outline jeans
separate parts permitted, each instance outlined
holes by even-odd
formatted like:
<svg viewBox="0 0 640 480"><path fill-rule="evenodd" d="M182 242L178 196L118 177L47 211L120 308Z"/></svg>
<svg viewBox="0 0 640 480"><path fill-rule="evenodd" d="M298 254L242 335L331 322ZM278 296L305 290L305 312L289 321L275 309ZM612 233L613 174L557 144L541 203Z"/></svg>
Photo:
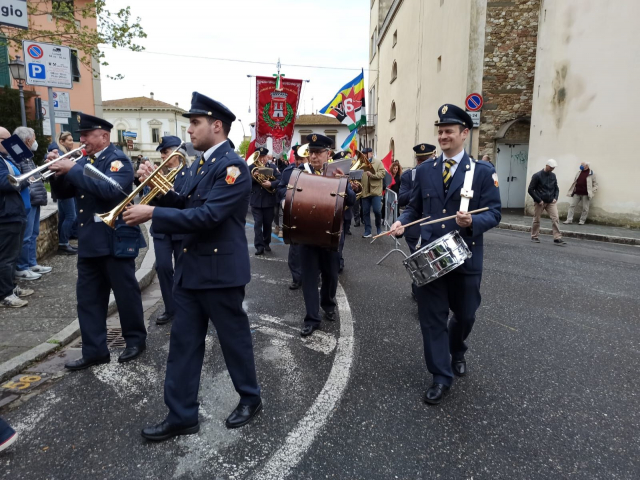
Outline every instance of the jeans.
<svg viewBox="0 0 640 480"><path fill-rule="evenodd" d="M37 238L39 234L40 214L40 206L32 206L27 216L27 222L24 234L22 249L18 261L17 268L19 271L23 271L27 270L31 267L37 265L36 252L37 242Z"/></svg>
<svg viewBox="0 0 640 480"><path fill-rule="evenodd" d="M75 199L73 198L66 199L58 199L58 225L59 245L69 245L69 239L72 233L74 224L77 216L76 214Z"/></svg>
<svg viewBox="0 0 640 480"><path fill-rule="evenodd" d="M364 216L364 222L365 230L364 235L368 235L372 233L371 230L371 221L370 214L372 207L374 214L375 220L375 224L378 234L381 233L381 211L382 201L381 203L382 196L372 196L368 197L362 198L362 208Z"/></svg>
<svg viewBox="0 0 640 480"><path fill-rule="evenodd" d="M16 265L21 249L23 237L24 226L24 222L0 223L0 300L1 300L12 294L15 287L14 277L15 273Z"/></svg>

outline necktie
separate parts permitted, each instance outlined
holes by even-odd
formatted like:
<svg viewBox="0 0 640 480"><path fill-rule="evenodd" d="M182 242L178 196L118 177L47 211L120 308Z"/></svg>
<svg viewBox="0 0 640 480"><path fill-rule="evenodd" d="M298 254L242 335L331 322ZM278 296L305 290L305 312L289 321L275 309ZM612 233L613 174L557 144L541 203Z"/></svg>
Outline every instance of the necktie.
<svg viewBox="0 0 640 480"><path fill-rule="evenodd" d="M95 164L94 163L96 159L95 155L91 155L88 157L91 164Z"/></svg>
<svg viewBox="0 0 640 480"><path fill-rule="evenodd" d="M204 157L204 155L202 155L200 159L198 168L196 173L197 175L199 174L201 169L205 162Z"/></svg>
<svg viewBox="0 0 640 480"><path fill-rule="evenodd" d="M451 172L451 167L457 162L453 159L447 159L445 162L445 166L443 172L443 179L445 191L449 189L448 188L451 182L452 177Z"/></svg>

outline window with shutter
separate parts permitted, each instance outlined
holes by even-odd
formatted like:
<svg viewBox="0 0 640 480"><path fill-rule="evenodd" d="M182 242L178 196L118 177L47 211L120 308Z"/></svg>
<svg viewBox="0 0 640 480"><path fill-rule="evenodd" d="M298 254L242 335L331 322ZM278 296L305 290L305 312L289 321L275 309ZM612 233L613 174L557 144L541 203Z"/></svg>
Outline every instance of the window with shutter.
<svg viewBox="0 0 640 480"><path fill-rule="evenodd" d="M0 87L9 86L11 85L11 79L8 65L9 61L8 50L5 44L6 40L4 36L0 36Z"/></svg>

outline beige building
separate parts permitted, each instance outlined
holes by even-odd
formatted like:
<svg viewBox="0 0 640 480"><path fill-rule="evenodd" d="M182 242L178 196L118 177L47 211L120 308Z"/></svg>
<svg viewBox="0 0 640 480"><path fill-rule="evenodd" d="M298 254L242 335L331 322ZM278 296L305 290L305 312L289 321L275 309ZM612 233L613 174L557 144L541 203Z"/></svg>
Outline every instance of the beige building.
<svg viewBox="0 0 640 480"><path fill-rule="evenodd" d="M606 141L610 138L632 138L630 116L635 110L622 97L640 77L640 34L633 26L640 9L640 2L625 0L616 3L576 0L557 2L549 0L372 0L370 14L370 74L367 100L371 121L367 131L379 158L391 151L404 167L414 165L412 146L421 142L437 144L437 110L443 103L453 103L463 107L468 94L476 92L484 96L479 127L474 129L466 151L475 156L488 155L498 171L503 208L523 208L532 201L526 192L530 177L551 157L559 162L557 173L561 190L560 211L566 211L569 199L565 196L581 160L590 161L599 178L601 189L592 205L592 220L621 224L640 224L640 196L631 191L631 175L628 185L604 171L603 152L611 150ZM620 154L621 161L637 173L640 169L631 157ZM611 75L620 70L624 75Z"/></svg>

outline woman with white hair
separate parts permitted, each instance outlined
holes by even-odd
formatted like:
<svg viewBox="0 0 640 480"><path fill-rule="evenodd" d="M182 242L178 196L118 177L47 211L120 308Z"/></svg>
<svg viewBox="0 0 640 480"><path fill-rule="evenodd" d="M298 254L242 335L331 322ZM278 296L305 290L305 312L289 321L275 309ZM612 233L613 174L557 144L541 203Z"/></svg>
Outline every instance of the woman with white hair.
<svg viewBox="0 0 640 480"><path fill-rule="evenodd" d="M598 188L595 175L588 162L582 162L571 186L568 191L567 196L571 197L570 204L568 211L567 218L563 223L570 224L573 222L575 207L582 201L582 211L578 225L584 225L588 216L591 200L594 196Z"/></svg>

